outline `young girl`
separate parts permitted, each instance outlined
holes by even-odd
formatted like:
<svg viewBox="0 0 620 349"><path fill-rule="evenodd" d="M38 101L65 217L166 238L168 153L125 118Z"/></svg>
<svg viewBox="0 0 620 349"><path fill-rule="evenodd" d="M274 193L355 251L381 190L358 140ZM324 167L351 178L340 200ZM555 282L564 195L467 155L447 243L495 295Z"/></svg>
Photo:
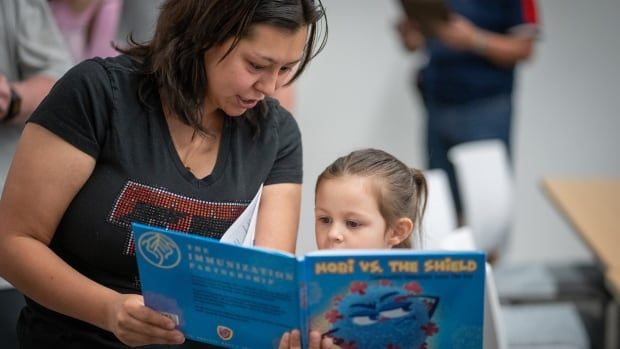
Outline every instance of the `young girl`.
<svg viewBox="0 0 620 349"><path fill-rule="evenodd" d="M316 242L319 249L338 249L353 248L357 249L412 248L411 237L414 227L419 226L424 212L427 195L427 184L424 176L419 170L410 168L393 156L383 151L374 149L363 149L351 153L338 159L325 169L318 178L315 190L315 226Z"/></svg>
<svg viewBox="0 0 620 349"><path fill-rule="evenodd" d="M315 190L315 226L316 242L319 249L363 249L412 248L410 239L415 227L420 225L425 208L427 196L427 184L424 176L419 170L410 168L390 154L376 149L362 149L339 158L325 169L318 177ZM301 348L299 331L295 330L283 335L279 349L292 349ZM334 345L332 339L326 337L321 340L319 332L313 331L310 337L310 348L328 349Z"/></svg>

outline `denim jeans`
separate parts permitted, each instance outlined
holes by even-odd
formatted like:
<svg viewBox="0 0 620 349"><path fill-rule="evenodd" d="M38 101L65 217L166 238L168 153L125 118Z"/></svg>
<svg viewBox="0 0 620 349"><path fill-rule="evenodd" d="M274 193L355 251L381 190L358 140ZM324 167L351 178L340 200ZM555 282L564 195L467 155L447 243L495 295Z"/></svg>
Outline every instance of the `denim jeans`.
<svg viewBox="0 0 620 349"><path fill-rule="evenodd" d="M427 111L427 152L428 168L433 169L438 168L444 170L448 175L457 212L460 216L462 212L460 198L453 168L447 157L448 150L455 145L471 141L491 139L499 139L504 142L510 155L510 142L512 111L512 97L509 93L457 105L449 105L438 103L429 98L424 101Z"/></svg>

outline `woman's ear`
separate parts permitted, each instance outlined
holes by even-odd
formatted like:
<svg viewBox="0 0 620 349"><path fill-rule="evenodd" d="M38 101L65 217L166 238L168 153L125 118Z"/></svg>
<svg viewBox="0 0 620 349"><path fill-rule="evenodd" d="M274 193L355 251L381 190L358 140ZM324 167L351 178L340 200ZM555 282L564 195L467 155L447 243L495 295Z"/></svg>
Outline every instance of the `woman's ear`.
<svg viewBox="0 0 620 349"><path fill-rule="evenodd" d="M393 227L389 230L388 234L387 239L388 244L392 247L398 245L403 241L409 238L412 233L413 229L413 222L410 218L402 217L397 220Z"/></svg>

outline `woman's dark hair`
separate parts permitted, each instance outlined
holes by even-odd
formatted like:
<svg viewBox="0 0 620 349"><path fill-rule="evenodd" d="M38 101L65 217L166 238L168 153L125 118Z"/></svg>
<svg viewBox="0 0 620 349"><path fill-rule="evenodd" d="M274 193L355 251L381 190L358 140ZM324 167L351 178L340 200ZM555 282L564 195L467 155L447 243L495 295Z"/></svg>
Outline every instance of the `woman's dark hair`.
<svg viewBox="0 0 620 349"><path fill-rule="evenodd" d="M207 132L202 126L203 104L208 87L204 63L204 51L220 45L234 37L233 44L222 59L236 47L240 40L250 35L253 27L258 24L266 24L294 32L305 26L309 27L307 43L299 67L289 83L295 80L304 70L307 65L324 47L327 39L327 25L324 8L320 0L166 0L161 7L161 11L153 38L149 43L136 43L130 35L130 47L120 51L143 63L143 69L147 79L143 80L139 93L142 101L152 88L160 88L169 106L183 121L197 130ZM258 127L258 120L266 111L266 102L262 101L257 107L247 111L245 115L254 127ZM322 40L318 41L320 35L318 25L322 17L324 25Z"/></svg>
<svg viewBox="0 0 620 349"><path fill-rule="evenodd" d="M421 232L421 222L425 211L428 192L426 179L420 170L410 168L392 155L384 151L375 149L361 149L339 158L326 168L319 176L316 183L315 194L321 181L350 175L373 178L376 185L375 189L380 212L388 227L392 227L399 218L406 217L411 219L415 227ZM411 248L411 239L406 239L394 247L399 248Z"/></svg>

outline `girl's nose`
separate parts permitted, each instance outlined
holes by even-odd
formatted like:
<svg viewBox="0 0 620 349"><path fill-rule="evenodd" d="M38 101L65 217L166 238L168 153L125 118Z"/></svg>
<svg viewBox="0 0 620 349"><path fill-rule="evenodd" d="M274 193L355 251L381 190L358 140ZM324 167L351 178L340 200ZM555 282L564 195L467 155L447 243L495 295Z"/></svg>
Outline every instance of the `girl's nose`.
<svg viewBox="0 0 620 349"><path fill-rule="evenodd" d="M328 235L330 239L331 240L337 243L342 243L344 239L344 237L337 224L333 224L329 231Z"/></svg>

